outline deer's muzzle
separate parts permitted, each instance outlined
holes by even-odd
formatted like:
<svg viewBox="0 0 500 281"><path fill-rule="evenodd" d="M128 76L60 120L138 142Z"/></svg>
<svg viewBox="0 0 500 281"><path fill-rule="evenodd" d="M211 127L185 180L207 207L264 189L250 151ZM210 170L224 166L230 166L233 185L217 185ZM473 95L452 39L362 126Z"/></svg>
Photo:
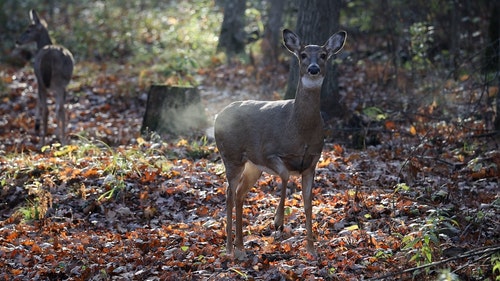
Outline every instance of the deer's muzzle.
<svg viewBox="0 0 500 281"><path fill-rule="evenodd" d="M307 70L310 75L316 75L320 73L320 69L319 65L315 64L311 64L311 66L310 64Z"/></svg>

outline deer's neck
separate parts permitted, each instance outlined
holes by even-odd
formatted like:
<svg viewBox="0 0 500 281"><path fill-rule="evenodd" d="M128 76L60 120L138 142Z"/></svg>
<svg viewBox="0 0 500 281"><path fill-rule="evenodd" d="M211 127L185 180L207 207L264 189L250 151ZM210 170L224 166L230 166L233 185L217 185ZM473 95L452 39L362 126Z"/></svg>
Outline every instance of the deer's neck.
<svg viewBox="0 0 500 281"><path fill-rule="evenodd" d="M48 45L52 45L52 42L49 35L47 30L43 30L40 34L40 35L37 41L37 49L39 50Z"/></svg>
<svg viewBox="0 0 500 281"><path fill-rule="evenodd" d="M301 77L298 84L297 91L295 99L293 119L298 126L299 130L316 130L318 126L321 127L320 102L320 95L323 78L313 80L306 77Z"/></svg>

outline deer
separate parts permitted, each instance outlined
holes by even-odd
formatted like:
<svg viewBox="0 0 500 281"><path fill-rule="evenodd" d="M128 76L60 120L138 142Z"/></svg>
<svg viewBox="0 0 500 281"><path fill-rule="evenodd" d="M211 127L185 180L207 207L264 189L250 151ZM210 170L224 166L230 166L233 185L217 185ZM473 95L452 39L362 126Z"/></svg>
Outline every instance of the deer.
<svg viewBox="0 0 500 281"><path fill-rule="evenodd" d="M37 46L37 51L34 58L34 70L37 82L38 90L38 96L36 109L35 132L40 138L41 147L45 145L45 138L47 134L48 120L48 110L47 101L49 92L55 97L58 134L59 141L64 145L66 141L65 136L66 118L65 107L66 93L66 89L71 79L74 66L74 61L73 56L70 51L62 46L53 44L48 32L47 25L44 20L39 18L38 14L34 10L30 10L29 14L31 23L18 39L16 45L22 45L36 42ZM42 119L42 126L40 134L40 119Z"/></svg>
<svg viewBox="0 0 500 281"><path fill-rule="evenodd" d="M243 244L242 221L242 209L246 194L261 176L263 172L278 176L281 180L280 188L280 201L274 217L274 226L276 230L283 230L286 190L290 176L301 176L302 193L306 223L306 250L314 257L318 256L314 247L314 236L312 230L312 205L313 187L316 165L320 158L324 143L323 122L320 111L320 95L328 60L342 49L345 43L347 34L344 30L332 35L323 46L302 44L300 37L291 31L285 28L282 32L284 47L299 59L299 79L295 100L259 101L250 100L233 102L220 111L215 118L214 131L216 145L224 165L227 183L226 194L226 251L228 255L238 259L244 259L246 255ZM235 211L235 239L233 243L233 207Z"/></svg>

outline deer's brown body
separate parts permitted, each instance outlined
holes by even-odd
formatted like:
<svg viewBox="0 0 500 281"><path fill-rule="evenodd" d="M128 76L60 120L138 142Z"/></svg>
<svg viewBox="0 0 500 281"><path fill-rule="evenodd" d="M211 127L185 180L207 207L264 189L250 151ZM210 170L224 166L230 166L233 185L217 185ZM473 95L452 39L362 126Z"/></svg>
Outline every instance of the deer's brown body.
<svg viewBox="0 0 500 281"><path fill-rule="evenodd" d="M306 217L307 245L308 251L314 254L312 227L312 188L316 165L320 157L323 146L323 124L320 112L320 92L325 73L325 65L328 58L339 51L343 46L346 36L345 32L335 33L324 46L310 45L301 45L299 37L289 30L283 30L285 47L299 59L300 69L300 77L295 100L281 101L241 101L230 104L217 115L215 123L215 134L216 142L225 166L228 185L226 197L227 211L227 250L229 254L233 253L232 230L232 220L233 206L236 211L236 232L234 245L238 251L235 256L243 256L242 213L243 202L247 193L264 171L279 176L282 180L280 201L275 218L275 228L283 228L284 206L287 185L290 175L302 175L302 192Z"/></svg>
<svg viewBox="0 0 500 281"><path fill-rule="evenodd" d="M52 93L56 101L56 109L58 128L58 138L61 143L65 144L65 135L66 119L64 106L66 97L66 88L70 81L73 73L74 61L71 52L61 46L53 45L44 21L40 19L35 11L31 9L30 13L31 23L26 30L20 37L16 43L19 44L25 44L33 42L37 42L37 52L34 58L34 71L37 79L38 89L38 100L36 114L35 132L39 133L41 139L40 143L44 145L47 132L48 123L48 110L47 103L48 93ZM40 119L42 119L42 129L40 133Z"/></svg>

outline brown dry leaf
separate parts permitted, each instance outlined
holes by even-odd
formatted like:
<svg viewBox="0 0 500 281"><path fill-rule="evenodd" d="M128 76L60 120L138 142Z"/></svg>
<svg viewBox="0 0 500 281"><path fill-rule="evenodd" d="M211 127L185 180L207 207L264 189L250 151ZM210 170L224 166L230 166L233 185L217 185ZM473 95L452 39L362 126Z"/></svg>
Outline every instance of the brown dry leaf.
<svg viewBox="0 0 500 281"><path fill-rule="evenodd" d="M92 178L100 176L100 171L96 168L90 168L88 169L84 169L82 173L82 176L85 178Z"/></svg>
<svg viewBox="0 0 500 281"><path fill-rule="evenodd" d="M209 214L210 210L207 206L199 206L196 210L196 214L199 216L207 216Z"/></svg>
<svg viewBox="0 0 500 281"><path fill-rule="evenodd" d="M343 154L344 152L344 148L342 146L338 144L334 144L333 148L335 153L335 155L339 156Z"/></svg>
<svg viewBox="0 0 500 281"><path fill-rule="evenodd" d="M65 167L63 171L61 171L60 176L61 180L66 181L76 178L81 174L81 171L82 170L71 167Z"/></svg>
<svg viewBox="0 0 500 281"><path fill-rule="evenodd" d="M23 273L23 270L21 269L11 269L10 271L13 276L17 276Z"/></svg>
<svg viewBox="0 0 500 281"><path fill-rule="evenodd" d="M31 252L35 254L39 254L43 252L42 251L41 247L37 244L33 244L31 248Z"/></svg>
<svg viewBox="0 0 500 281"><path fill-rule="evenodd" d="M13 231L9 233L6 237L6 241L11 242L17 238L18 238L18 233L15 231Z"/></svg>

